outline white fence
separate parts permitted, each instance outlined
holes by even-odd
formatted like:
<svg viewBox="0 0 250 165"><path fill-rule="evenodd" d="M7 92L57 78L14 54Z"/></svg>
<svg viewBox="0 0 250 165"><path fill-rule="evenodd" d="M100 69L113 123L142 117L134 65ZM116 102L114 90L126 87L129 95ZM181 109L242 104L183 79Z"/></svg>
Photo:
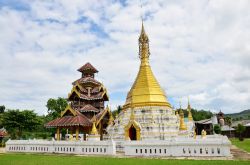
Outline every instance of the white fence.
<svg viewBox="0 0 250 165"><path fill-rule="evenodd" d="M223 156L225 157L230 156L230 148L231 144L226 136L209 135L204 139L199 136L198 135L196 139L184 137L175 137L164 140L140 141L129 141L117 142L117 143L111 140L107 141L56 141L34 140L9 140L6 144L6 152L18 152L41 153L58 153L69 154L92 155L115 155L116 151L122 151L124 148L125 155L132 156L172 156L194 157L195 156L211 156L215 157L219 156Z"/></svg>
<svg viewBox="0 0 250 165"><path fill-rule="evenodd" d="M6 142L6 151L9 152L19 152L40 153L56 153L71 154L92 155L112 155L116 154L116 146L114 141L84 141L55 141L35 140L10 140Z"/></svg>
<svg viewBox="0 0 250 165"><path fill-rule="evenodd" d="M125 143L124 146L125 155L136 156L181 156L188 157L203 156L207 157L208 156L215 156L213 157L220 156L230 156L230 148L231 144L227 137L219 136L211 136L210 138L208 135L206 139L202 139L201 137L197 137L197 139L189 138L172 138L168 140L148 141L130 141Z"/></svg>

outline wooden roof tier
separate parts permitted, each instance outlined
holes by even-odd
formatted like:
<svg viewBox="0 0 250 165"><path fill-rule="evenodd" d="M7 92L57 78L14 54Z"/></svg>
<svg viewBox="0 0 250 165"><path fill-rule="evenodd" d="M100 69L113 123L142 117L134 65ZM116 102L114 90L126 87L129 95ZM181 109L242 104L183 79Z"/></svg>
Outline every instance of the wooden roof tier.
<svg viewBox="0 0 250 165"><path fill-rule="evenodd" d="M83 84L90 84L94 86L98 86L102 84L101 83L93 78L94 77L83 77L79 79L78 79L71 84L76 85L76 83Z"/></svg>
<svg viewBox="0 0 250 165"><path fill-rule="evenodd" d="M80 72L85 73L96 73L99 71L94 67L88 62L89 63L87 63L77 70Z"/></svg>
<svg viewBox="0 0 250 165"><path fill-rule="evenodd" d="M106 91L101 92L94 94L90 95L90 96L87 94L81 93L77 91L73 90L74 91L70 91L72 92L68 94L68 100L74 100L74 96L76 96L81 99L84 100L89 100L87 101L96 100L101 100L108 101L109 99L108 95L107 95ZM77 95L74 95L75 94Z"/></svg>
<svg viewBox="0 0 250 165"><path fill-rule="evenodd" d="M86 105L80 109L78 110L81 112L95 112L96 113L101 111L99 110L93 106L89 104Z"/></svg>
<svg viewBox="0 0 250 165"><path fill-rule="evenodd" d="M92 123L87 117L80 113L78 113L77 116L64 116L51 121L46 124L45 123L45 127L49 128L60 127L78 126L84 126L82 127L88 126L92 126Z"/></svg>

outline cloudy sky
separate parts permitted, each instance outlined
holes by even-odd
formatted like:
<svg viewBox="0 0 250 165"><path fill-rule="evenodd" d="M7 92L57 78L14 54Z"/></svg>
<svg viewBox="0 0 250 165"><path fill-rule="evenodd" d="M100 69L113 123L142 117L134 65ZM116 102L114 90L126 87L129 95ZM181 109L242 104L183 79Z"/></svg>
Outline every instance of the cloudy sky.
<svg viewBox="0 0 250 165"><path fill-rule="evenodd" d="M236 112L250 108L250 0L176 0L148 1L142 0L143 9L140 8L140 0L128 1L61 0L0 0L0 103L8 108L33 109L40 114L46 114L46 102L49 98L66 97L72 87L71 83L81 76L76 70L88 61L99 70L97 77L107 87L110 97L109 104L113 107L124 104L126 95L134 80L139 69L138 48L138 38L141 26L140 15L144 16L145 28L150 40L150 48L151 54L150 59L152 70L166 93L170 102L174 107L179 107L179 100L185 108L189 96L192 107L199 109L208 109L212 111L217 111L221 110L227 113Z"/></svg>

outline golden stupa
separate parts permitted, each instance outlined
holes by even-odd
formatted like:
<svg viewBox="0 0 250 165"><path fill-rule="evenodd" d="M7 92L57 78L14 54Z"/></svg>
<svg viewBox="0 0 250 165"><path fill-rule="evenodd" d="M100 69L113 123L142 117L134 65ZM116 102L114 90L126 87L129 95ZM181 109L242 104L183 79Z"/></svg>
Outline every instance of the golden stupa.
<svg viewBox="0 0 250 165"><path fill-rule="evenodd" d="M135 81L132 87L128 93L127 95L126 102L124 106L124 108L132 108L136 107L153 106L164 106L171 107L170 103L168 102L165 94L154 76L149 63L149 57L150 53L149 48L149 40L147 35L145 32L144 27L142 22L142 26L141 33L139 39L139 56L141 61L140 68Z"/></svg>

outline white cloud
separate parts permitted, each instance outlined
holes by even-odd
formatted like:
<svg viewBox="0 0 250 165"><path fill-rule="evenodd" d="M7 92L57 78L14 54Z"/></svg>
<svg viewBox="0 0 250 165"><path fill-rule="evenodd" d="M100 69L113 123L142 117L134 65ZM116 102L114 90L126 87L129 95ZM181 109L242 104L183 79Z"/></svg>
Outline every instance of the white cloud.
<svg viewBox="0 0 250 165"><path fill-rule="evenodd" d="M76 71L80 66L89 61L100 71L97 76L106 86L111 96L110 104L114 107L125 102L126 94L133 82L139 68L138 49L137 41L141 25L140 16L142 12L138 1L128 1L123 4L118 1L102 1L62 0L58 1L34 1L30 2L19 1L28 8L20 9L12 5L0 7L0 79L0 103L10 108L21 108L34 109L41 114L46 113L45 103L49 97L66 97L71 88L71 83L81 75ZM241 0L237 1L231 0L206 0L170 1L143 1L143 12L146 18L145 27L150 39L151 65L155 74L174 106L177 107L180 99L185 107L188 95L193 107L201 109L220 110L227 112L236 112L250 107L250 54L250 13L249 8L250 4L249 0Z"/></svg>

